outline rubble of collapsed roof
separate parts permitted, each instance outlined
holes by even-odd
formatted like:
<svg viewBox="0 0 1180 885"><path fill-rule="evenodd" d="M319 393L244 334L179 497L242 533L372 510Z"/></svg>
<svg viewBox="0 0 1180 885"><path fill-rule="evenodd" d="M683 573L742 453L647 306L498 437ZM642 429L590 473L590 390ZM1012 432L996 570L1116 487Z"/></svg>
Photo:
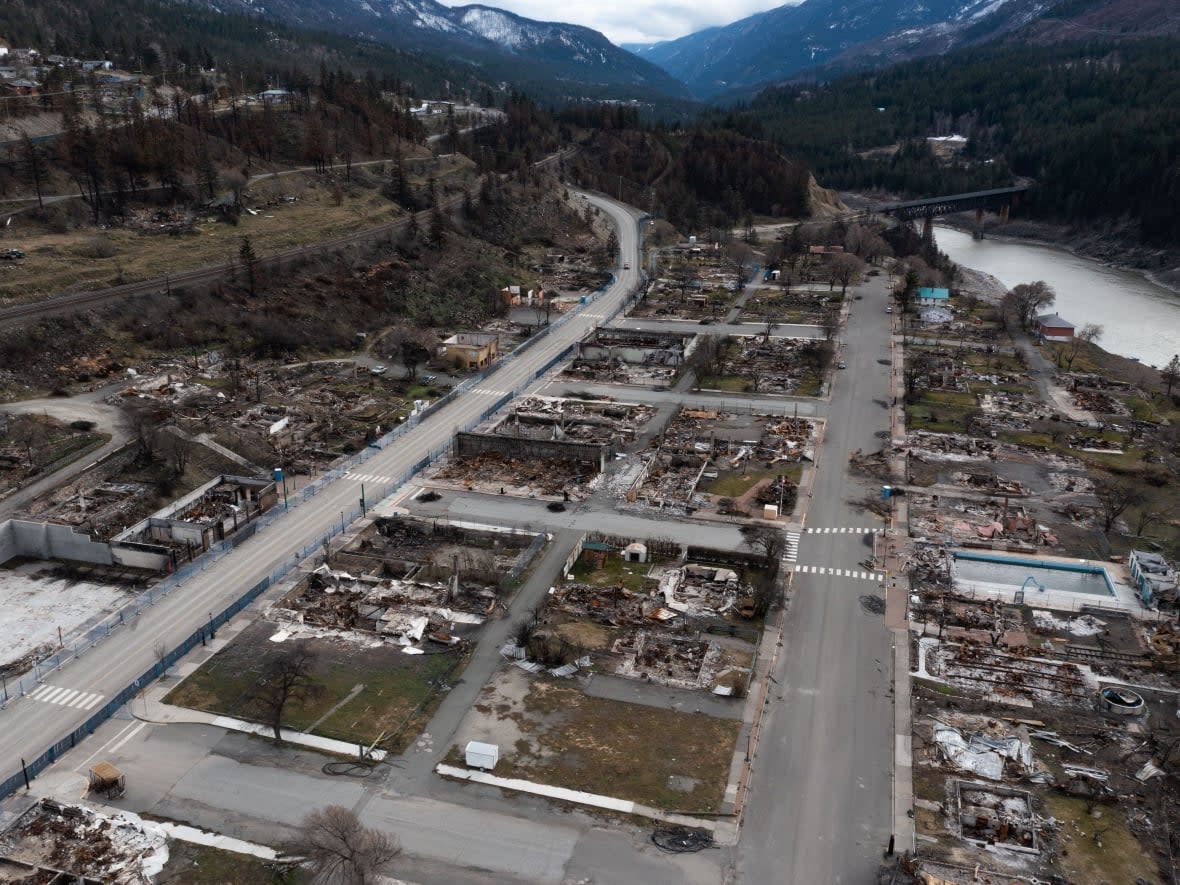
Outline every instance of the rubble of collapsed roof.
<svg viewBox="0 0 1180 885"><path fill-rule="evenodd" d="M815 425L807 420L754 414L742 415L713 410L682 408L663 433L652 442L649 452L643 456L645 465L625 494L627 498L659 509L696 507L710 504L709 500L698 493L703 481L743 473L749 470L769 471L794 464L811 457ZM749 504L770 503L787 511L794 506L797 491L795 483L770 474L748 493Z"/></svg>
<svg viewBox="0 0 1180 885"><path fill-rule="evenodd" d="M536 396L528 396L514 403L505 415L496 418L486 432L517 438L578 441L603 444L617 438L629 442L634 440L638 432L654 415L655 409L650 405Z"/></svg>
<svg viewBox="0 0 1180 885"><path fill-rule="evenodd" d="M337 634L346 633L365 634L403 646L413 646L427 639L449 645L457 642L455 631L480 625L495 606L499 596L494 587L467 587L459 580L429 583L417 581L382 580L358 578L346 572L333 570L324 564L314 572L270 614L289 629L298 625Z"/></svg>
<svg viewBox="0 0 1180 885"><path fill-rule="evenodd" d="M616 640L610 650L619 660L613 671L620 676L654 681L667 686L688 689L704 689L711 685L721 660L721 646L716 640L694 639L665 636L642 630Z"/></svg>
<svg viewBox="0 0 1180 885"><path fill-rule="evenodd" d="M1031 797L1028 792L995 786L957 781L958 815L961 837L983 845L1036 852L1041 849L1039 836L1042 823L1033 813Z"/></svg>
<svg viewBox="0 0 1180 885"><path fill-rule="evenodd" d="M562 378L605 383L640 385L668 385L678 377L697 344L696 336L689 333L661 332L597 328L578 344L574 359L561 373Z"/></svg>
<svg viewBox="0 0 1180 885"><path fill-rule="evenodd" d="M996 703L1029 706L1040 703L1089 703L1094 682L1077 663L1036 657L1029 648L1005 650L966 640L955 643L944 643L926 651L925 660L926 672L947 683L981 695Z"/></svg>
<svg viewBox="0 0 1180 885"><path fill-rule="evenodd" d="M819 340L760 336L732 336L718 343L719 350L718 357L704 369L712 375L745 379L746 392L765 393L797 393L807 379L817 379L823 371L827 345ZM814 390L808 390L807 395L814 394Z"/></svg>
<svg viewBox="0 0 1180 885"><path fill-rule="evenodd" d="M137 885L154 880L167 863L169 855L167 835L158 825L127 812L111 815L85 806L67 805L45 799L26 810L0 836L0 881L85 885Z"/></svg>
<svg viewBox="0 0 1180 885"><path fill-rule="evenodd" d="M427 478L433 483L448 486L458 486L467 490L532 498L543 497L570 500L583 500L593 492L600 474L596 465L564 458L545 458L513 457L493 450L459 458L454 457L442 462Z"/></svg>
<svg viewBox="0 0 1180 885"><path fill-rule="evenodd" d="M536 552L535 536L451 529L409 520L383 520L331 558L335 568L326 563L318 567L271 611L283 623L325 630L368 635L405 646L428 641L451 645L487 619L501 599L499 581L511 570L520 571Z"/></svg>
<svg viewBox="0 0 1180 885"><path fill-rule="evenodd" d="M959 499L947 496L910 495L911 530L920 537L949 541L964 545L1013 551L1026 551L1041 547L1055 547L1058 543L1057 535L1047 526L1042 524L1022 506L1005 500L992 503ZM1010 483L1001 483L999 488L993 486L989 491L1001 496L1014 494ZM988 474L978 477L985 485L994 482Z"/></svg>
<svg viewBox="0 0 1180 885"><path fill-rule="evenodd" d="M598 669L621 676L648 680L675 687L713 690L726 696L742 690L751 673L752 647L744 664L729 655L722 643L704 633L710 625L723 624L743 611L754 590L734 568L707 563L687 562L676 565L654 564L644 575L641 590L628 589L620 583L604 585L572 580L555 587L538 616L528 642L515 657L544 667L588 653L582 670L592 661ZM581 556L601 568L605 545L591 543ZM725 640L747 649L745 639Z"/></svg>

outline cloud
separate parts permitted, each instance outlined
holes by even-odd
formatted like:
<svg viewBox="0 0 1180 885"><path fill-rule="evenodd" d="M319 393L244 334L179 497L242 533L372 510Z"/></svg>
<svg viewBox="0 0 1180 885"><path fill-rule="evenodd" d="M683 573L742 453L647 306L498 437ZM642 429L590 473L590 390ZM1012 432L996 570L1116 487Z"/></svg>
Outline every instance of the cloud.
<svg viewBox="0 0 1180 885"><path fill-rule="evenodd" d="M789 0L729 0L725 2L692 3L684 0L581 0L558 6L547 0L497 0L495 6L529 18L544 21L560 21L586 26L602 32L614 43L646 43L672 39L710 27L727 24L753 14L783 5L795 5ZM464 5L464 0L443 1L450 5Z"/></svg>

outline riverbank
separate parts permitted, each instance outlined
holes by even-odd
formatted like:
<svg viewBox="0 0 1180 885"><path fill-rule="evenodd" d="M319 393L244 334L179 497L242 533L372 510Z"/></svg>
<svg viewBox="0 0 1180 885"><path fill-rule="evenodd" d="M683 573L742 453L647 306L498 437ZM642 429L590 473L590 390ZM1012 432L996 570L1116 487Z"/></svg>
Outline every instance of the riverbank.
<svg viewBox="0 0 1180 885"><path fill-rule="evenodd" d="M1114 269L1141 275L1153 283L1180 295L1180 251L1143 246L1129 231L1117 228L1104 230L1078 230L1068 226L1022 219L1012 220L1002 225L996 217L985 217L983 226L985 237L995 241L1047 246L1059 248L1081 257L1093 260ZM975 213L960 213L939 218L941 224L970 235L975 229Z"/></svg>

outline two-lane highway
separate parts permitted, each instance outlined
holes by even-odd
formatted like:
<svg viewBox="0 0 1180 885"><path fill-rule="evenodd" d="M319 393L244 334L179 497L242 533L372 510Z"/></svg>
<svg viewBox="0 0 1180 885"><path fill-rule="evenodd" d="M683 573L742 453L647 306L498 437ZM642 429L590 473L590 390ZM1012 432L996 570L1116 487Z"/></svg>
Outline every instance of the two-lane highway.
<svg viewBox="0 0 1180 885"><path fill-rule="evenodd" d="M156 662L155 648L176 646L244 592L296 556L299 551L323 538L357 507L361 486L356 479L346 476L324 487L319 493L208 567L97 647L45 679L46 686L0 711L0 779L18 773L21 759L31 760L82 724L103 701L121 690ZM455 428L477 419L493 400L526 384L536 371L608 317L639 284L638 270L622 270L611 288L507 364L365 462L358 471L374 479L400 477L424 456L448 442ZM587 195L585 199L609 215L616 226L622 254L633 269L639 267L637 212L612 201Z"/></svg>
<svg viewBox="0 0 1180 885"><path fill-rule="evenodd" d="M883 597L873 571L858 565L871 554L873 533L854 529L882 528L880 521L849 502L870 492L848 477L848 457L854 450L874 451L882 444L877 434L890 428L890 327L885 310L889 296L884 277L875 277L858 290L864 300L854 301L839 358L848 368L836 371L824 440L803 533L799 537L796 572L785 631L785 648L773 675L769 716L754 761L738 859L739 880L750 885L863 885L876 881L877 867L890 836L893 744L891 685L891 638L883 623Z"/></svg>

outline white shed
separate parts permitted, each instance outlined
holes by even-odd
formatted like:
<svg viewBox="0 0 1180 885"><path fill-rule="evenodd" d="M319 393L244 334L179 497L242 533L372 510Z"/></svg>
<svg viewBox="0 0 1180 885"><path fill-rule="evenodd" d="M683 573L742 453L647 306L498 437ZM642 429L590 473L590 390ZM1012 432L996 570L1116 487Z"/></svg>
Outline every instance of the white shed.
<svg viewBox="0 0 1180 885"><path fill-rule="evenodd" d="M466 765L471 768L477 768L488 771L493 770L498 761L498 745L474 741L469 741L465 748Z"/></svg>
<svg viewBox="0 0 1180 885"><path fill-rule="evenodd" d="M633 542L625 547L623 551L623 556L626 562L631 562L646 563L648 559L648 551L646 545L640 542Z"/></svg>

